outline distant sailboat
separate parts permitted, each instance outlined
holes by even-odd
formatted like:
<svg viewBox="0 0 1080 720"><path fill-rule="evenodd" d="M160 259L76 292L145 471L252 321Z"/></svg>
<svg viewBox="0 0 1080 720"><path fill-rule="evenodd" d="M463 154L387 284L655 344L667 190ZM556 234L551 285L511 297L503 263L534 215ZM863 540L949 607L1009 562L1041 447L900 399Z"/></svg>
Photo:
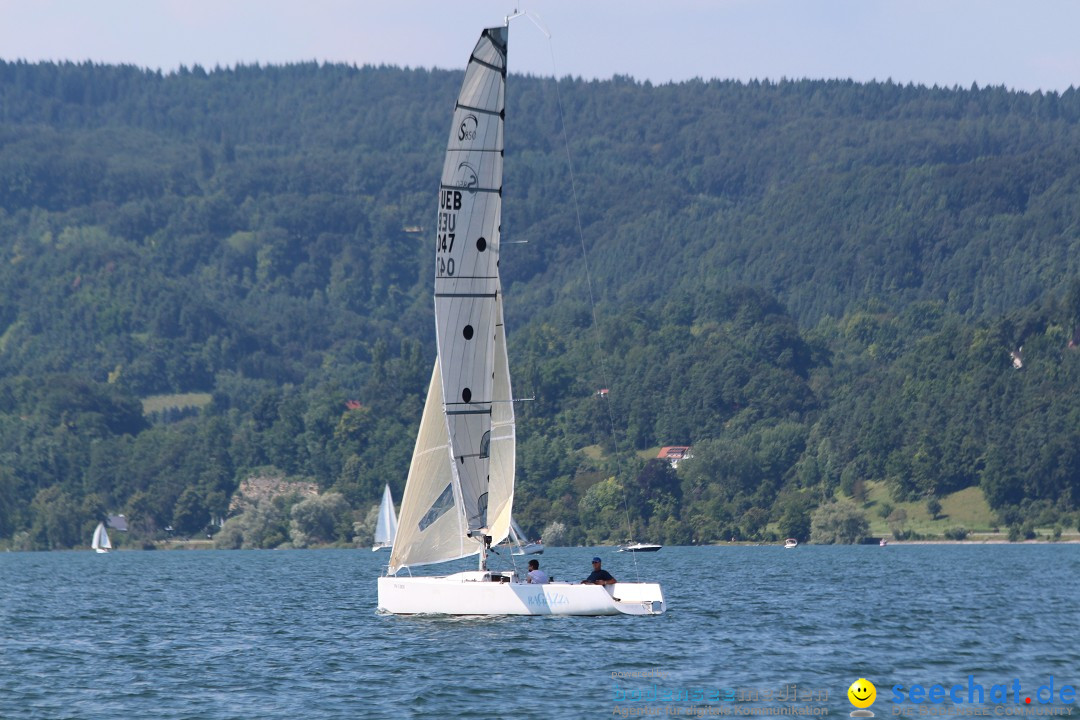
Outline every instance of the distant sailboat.
<svg viewBox="0 0 1080 720"><path fill-rule="evenodd" d="M513 572L493 572L486 567L489 549L509 537L513 502L515 463L515 418L503 319L503 297L499 269L503 172L503 136L508 28L486 28L472 51L455 107L438 196L434 293L437 352L401 506L400 527L388 565L388 575L378 579L378 606L381 611L402 614L493 615L655 615L666 611L660 584L623 582L605 586L556 582L540 585L527 584ZM458 559L479 554L479 569L442 576L413 576L414 567Z"/></svg>
<svg viewBox="0 0 1080 720"><path fill-rule="evenodd" d="M390 489L386 484L379 511L372 551L392 548L397 532L398 522Z"/></svg>
<svg viewBox="0 0 1080 720"><path fill-rule="evenodd" d="M510 529L510 537L513 543L514 547L512 551L512 555L519 556L535 554L543 554L544 548L542 541L527 542L525 533L513 518L511 518Z"/></svg>
<svg viewBox="0 0 1080 720"><path fill-rule="evenodd" d="M91 546L97 553L106 553L113 548L105 527L104 523L99 523L94 531Z"/></svg>

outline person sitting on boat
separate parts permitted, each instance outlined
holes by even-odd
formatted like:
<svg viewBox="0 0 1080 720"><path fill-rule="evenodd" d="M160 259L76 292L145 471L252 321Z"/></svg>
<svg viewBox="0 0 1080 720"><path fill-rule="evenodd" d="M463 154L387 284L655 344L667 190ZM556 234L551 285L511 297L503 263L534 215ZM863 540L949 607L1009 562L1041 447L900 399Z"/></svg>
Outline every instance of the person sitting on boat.
<svg viewBox="0 0 1080 720"><path fill-rule="evenodd" d="M616 583L616 579L608 572L601 568L601 559L595 556L592 560L592 573L581 584L612 585Z"/></svg>
<svg viewBox="0 0 1080 720"><path fill-rule="evenodd" d="M546 584L550 581L548 575L543 571L539 569L539 562L534 559L528 561L529 570L527 576L527 582L534 584Z"/></svg>

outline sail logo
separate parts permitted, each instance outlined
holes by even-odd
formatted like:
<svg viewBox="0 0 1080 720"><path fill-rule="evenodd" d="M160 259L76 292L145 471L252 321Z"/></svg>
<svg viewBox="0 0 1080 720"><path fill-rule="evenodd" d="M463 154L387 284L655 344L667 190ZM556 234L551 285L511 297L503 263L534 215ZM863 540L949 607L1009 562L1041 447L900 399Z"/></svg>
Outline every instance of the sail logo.
<svg viewBox="0 0 1080 720"><path fill-rule="evenodd" d="M479 185L478 172L473 166L466 162L463 162L458 165L457 176L455 182L456 186L463 188L471 193L475 193Z"/></svg>
<svg viewBox="0 0 1080 720"><path fill-rule="evenodd" d="M569 605L569 601L567 597L560 593L553 593L549 595L541 593L527 597L527 604L531 606L549 607L563 605Z"/></svg>
<svg viewBox="0 0 1080 720"><path fill-rule="evenodd" d="M468 114L462 121L459 126L458 136L458 140L462 142L466 141L471 142L475 140L477 135L478 119L474 114Z"/></svg>

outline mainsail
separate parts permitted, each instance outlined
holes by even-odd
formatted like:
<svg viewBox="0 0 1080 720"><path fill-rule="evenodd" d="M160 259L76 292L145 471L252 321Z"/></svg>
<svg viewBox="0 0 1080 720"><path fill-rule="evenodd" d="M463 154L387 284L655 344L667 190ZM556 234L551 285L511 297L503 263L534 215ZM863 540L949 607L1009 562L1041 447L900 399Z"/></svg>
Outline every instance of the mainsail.
<svg viewBox="0 0 1080 720"><path fill-rule="evenodd" d="M515 435L498 266L500 240L507 27L485 29L470 58L454 112L439 190L436 241L437 245L434 292L438 352L402 504L398 535L388 568L393 574L401 567L449 560L480 552L485 534L496 544L507 536L513 496Z"/></svg>

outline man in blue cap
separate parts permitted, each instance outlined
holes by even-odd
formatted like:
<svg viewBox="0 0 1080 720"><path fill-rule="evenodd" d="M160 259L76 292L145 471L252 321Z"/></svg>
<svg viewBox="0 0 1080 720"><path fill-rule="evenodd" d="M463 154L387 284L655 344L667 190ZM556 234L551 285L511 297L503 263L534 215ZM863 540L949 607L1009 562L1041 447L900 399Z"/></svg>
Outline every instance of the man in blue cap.
<svg viewBox="0 0 1080 720"><path fill-rule="evenodd" d="M605 570L601 569L601 559L595 556L592 560L593 571L581 584L612 585L616 583L616 579L609 573Z"/></svg>

